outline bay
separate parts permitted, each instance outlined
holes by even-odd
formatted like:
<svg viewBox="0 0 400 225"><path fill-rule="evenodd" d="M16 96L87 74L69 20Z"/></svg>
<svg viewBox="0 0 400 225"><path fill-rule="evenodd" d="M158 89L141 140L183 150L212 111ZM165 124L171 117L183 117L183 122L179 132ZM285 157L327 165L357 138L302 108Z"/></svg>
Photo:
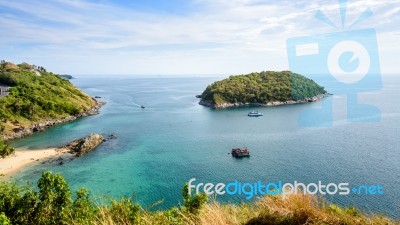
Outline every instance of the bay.
<svg viewBox="0 0 400 225"><path fill-rule="evenodd" d="M155 209L163 209L181 204L181 188L190 178L196 178L198 182L226 183L235 181L255 183L259 180L266 182L299 182L308 183L321 181L325 184L347 182L351 184L380 185L384 187L384 195L352 196L326 196L327 201L344 206L356 206L367 212L383 213L398 219L400 206L400 148L399 130L400 122L400 107L397 102L400 92L400 79L395 76L385 76L382 90L359 94L359 101L377 106L381 111L381 122L355 123L346 121L346 96L331 96L334 106L334 119L332 127L312 128L301 127L298 121L300 113L307 109L319 107L321 102L273 107L241 108L214 110L199 105L195 95L200 94L210 83L223 78L216 76L209 77L193 76L101 76L79 76L71 81L79 88L93 96L101 96L101 100L107 102L99 115L84 118L48 129L44 132L12 142L13 147L31 149L58 146L91 133L109 134L114 133L117 139L107 141L90 154L62 165L38 165L26 167L13 178L20 182L36 182L42 171L49 170L61 173L67 180L74 191L80 187L87 187L93 196L104 195L115 197L124 196L135 196L136 201L146 207L160 200L164 201ZM248 147L251 151L251 158L235 159L228 153L232 147ZM226 202L237 202L246 201L244 195L239 196L220 196L216 199ZM252 110L257 110L263 113L264 117L250 118L246 114ZM139 105L144 105L146 109L140 109Z"/></svg>

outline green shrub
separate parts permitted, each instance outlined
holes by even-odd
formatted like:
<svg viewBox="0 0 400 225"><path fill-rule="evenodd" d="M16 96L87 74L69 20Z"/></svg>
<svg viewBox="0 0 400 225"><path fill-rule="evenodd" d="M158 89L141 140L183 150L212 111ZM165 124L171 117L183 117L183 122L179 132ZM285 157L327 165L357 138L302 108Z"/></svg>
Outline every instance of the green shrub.
<svg viewBox="0 0 400 225"><path fill-rule="evenodd" d="M0 225L11 225L10 221L4 213L3 211L0 215Z"/></svg>
<svg viewBox="0 0 400 225"><path fill-rule="evenodd" d="M4 141L0 139L0 157L4 158L14 153L15 151L15 149L8 145L9 144L4 143Z"/></svg>
<svg viewBox="0 0 400 225"><path fill-rule="evenodd" d="M90 222L96 214L97 211L95 206L89 197L89 191L84 188L80 188L82 189L78 189L76 193L77 197L73 203L72 206L70 215L73 217L71 219L77 222L82 224L86 224L90 223Z"/></svg>
<svg viewBox="0 0 400 225"><path fill-rule="evenodd" d="M182 194L184 202L184 207L191 213L197 213L199 209L200 209L206 204L208 200L208 196L204 193L189 195L188 190L188 183L185 183L185 184L182 190Z"/></svg>
<svg viewBox="0 0 400 225"><path fill-rule="evenodd" d="M168 219L170 225L174 224L172 225L179 224L183 224L183 221L182 214L179 210L178 208L174 207L171 209L167 210L164 212L164 216Z"/></svg>
<svg viewBox="0 0 400 225"><path fill-rule="evenodd" d="M40 216L37 221L41 224L61 224L66 215L68 209L71 205L72 202L70 189L64 178L59 174L53 174L50 172L43 172L42 177L38 180L39 196L40 202L38 206L38 209Z"/></svg>
<svg viewBox="0 0 400 225"><path fill-rule="evenodd" d="M108 208L109 213L111 216L114 222L118 224L130 223L134 224L138 222L139 216L140 206L136 204L134 204L132 200L128 198L122 197L119 201L113 200L111 200L111 204Z"/></svg>
<svg viewBox="0 0 400 225"><path fill-rule="evenodd" d="M0 182L0 211L5 213L5 214L10 220L14 224L36 224L35 221L37 217L37 206L39 202L37 193L30 189L31 188L17 186L15 183L4 182Z"/></svg>

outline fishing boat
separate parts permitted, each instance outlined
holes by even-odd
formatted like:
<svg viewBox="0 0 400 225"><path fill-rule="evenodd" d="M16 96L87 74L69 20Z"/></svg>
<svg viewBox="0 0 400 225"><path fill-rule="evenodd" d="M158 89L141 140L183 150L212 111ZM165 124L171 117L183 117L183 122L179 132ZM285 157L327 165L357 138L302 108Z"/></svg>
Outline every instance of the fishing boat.
<svg viewBox="0 0 400 225"><path fill-rule="evenodd" d="M253 112L249 112L248 115L250 117L256 117L263 116L263 113L256 111L251 111Z"/></svg>
<svg viewBox="0 0 400 225"><path fill-rule="evenodd" d="M232 148L232 149L231 153L233 157L239 158L244 157L248 157L250 156L250 152L247 148L243 149L237 148Z"/></svg>

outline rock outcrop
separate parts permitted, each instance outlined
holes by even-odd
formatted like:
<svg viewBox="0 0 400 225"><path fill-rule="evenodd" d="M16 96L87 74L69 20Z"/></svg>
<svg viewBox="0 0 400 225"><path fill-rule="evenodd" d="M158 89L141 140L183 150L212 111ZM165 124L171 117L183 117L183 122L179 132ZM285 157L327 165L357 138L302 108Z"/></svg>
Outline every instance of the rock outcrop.
<svg viewBox="0 0 400 225"><path fill-rule="evenodd" d="M101 144L105 140L104 137L98 134L92 134L87 137L76 140L75 140L64 146L57 149L64 151L67 151L72 154L75 154L75 156L79 157L86 154L94 149Z"/></svg>

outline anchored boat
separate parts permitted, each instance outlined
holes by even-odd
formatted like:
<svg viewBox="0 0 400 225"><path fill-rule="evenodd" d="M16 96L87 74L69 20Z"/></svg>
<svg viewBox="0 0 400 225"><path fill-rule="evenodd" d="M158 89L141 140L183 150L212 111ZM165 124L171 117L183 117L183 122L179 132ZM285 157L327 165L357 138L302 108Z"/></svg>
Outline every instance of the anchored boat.
<svg viewBox="0 0 400 225"><path fill-rule="evenodd" d="M263 116L263 113L256 111L251 111L253 112L249 112L248 115L250 117L256 117Z"/></svg>
<svg viewBox="0 0 400 225"><path fill-rule="evenodd" d="M244 157L248 157L250 156L250 152L247 148L243 149L237 148L233 148L231 152L232 156L238 158Z"/></svg>

